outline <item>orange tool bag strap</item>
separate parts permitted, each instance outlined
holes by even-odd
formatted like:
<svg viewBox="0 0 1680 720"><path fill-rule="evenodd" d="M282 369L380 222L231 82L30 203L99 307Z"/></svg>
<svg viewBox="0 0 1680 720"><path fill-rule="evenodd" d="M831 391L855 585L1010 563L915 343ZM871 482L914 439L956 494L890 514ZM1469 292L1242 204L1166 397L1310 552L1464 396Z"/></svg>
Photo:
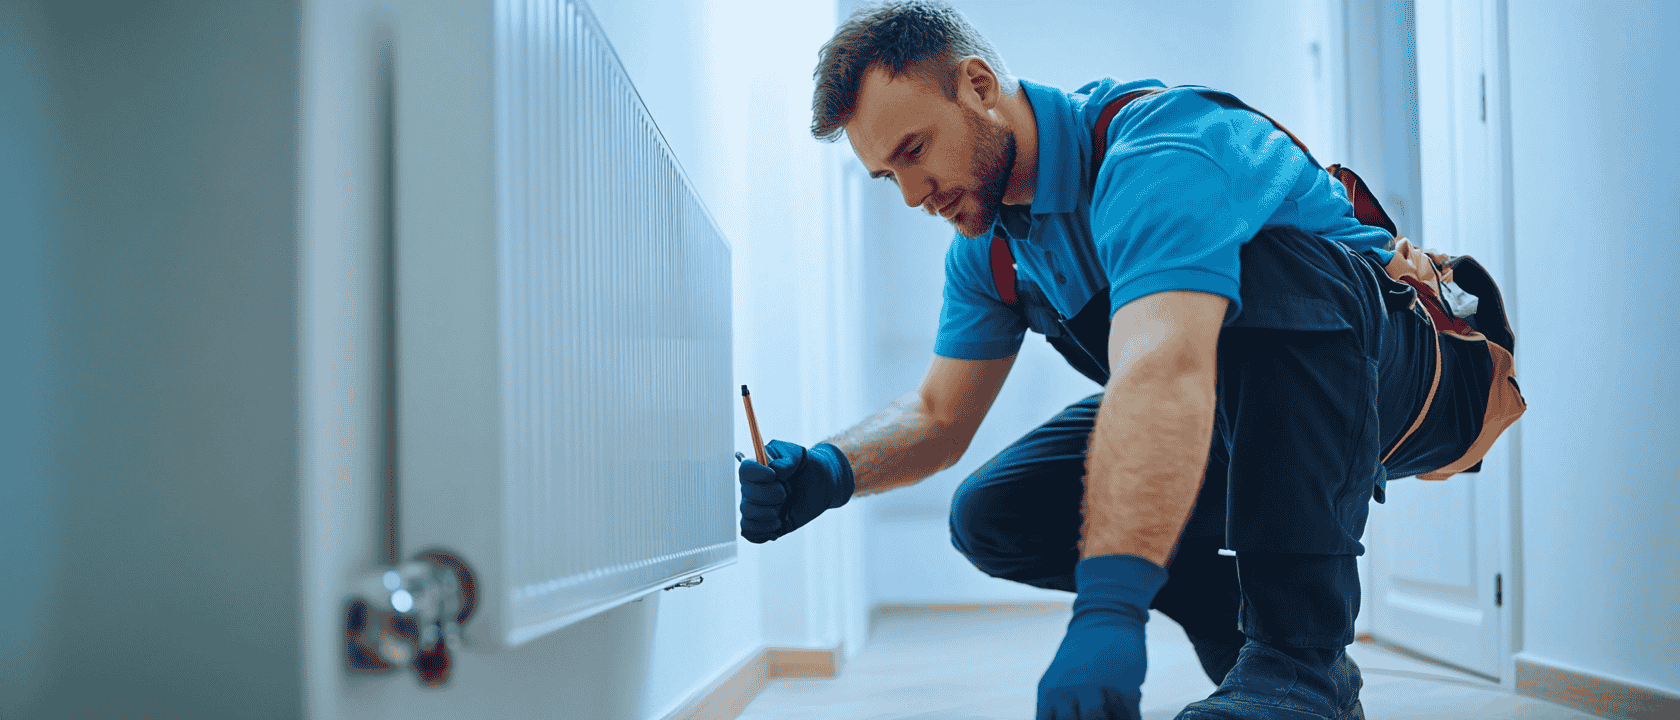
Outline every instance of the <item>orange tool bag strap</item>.
<svg viewBox="0 0 1680 720"><path fill-rule="evenodd" d="M1420 426L1430 409L1441 375L1441 352L1443 342L1481 345L1488 352L1491 363L1491 381L1480 431L1464 454L1445 466L1416 476L1425 480L1443 480L1457 473L1473 469L1485 456L1499 436L1525 412L1526 404L1514 375L1514 333L1509 324L1501 294L1490 274L1470 256L1451 257L1414 248L1408 240L1401 238L1394 243L1394 254L1385 269L1390 277L1410 285L1417 291L1413 307L1421 309L1435 330L1435 367L1430 392L1411 425L1382 458L1385 463ZM1448 312L1441 298L1441 284L1451 282L1477 298L1478 308L1473 314L1475 325Z"/></svg>

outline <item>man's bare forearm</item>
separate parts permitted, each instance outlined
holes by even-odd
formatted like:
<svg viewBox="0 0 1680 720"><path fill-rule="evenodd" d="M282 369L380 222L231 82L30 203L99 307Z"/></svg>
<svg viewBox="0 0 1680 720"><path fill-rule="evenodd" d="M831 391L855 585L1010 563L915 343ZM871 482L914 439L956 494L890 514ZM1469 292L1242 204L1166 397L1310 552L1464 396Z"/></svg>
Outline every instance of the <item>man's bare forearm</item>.
<svg viewBox="0 0 1680 720"><path fill-rule="evenodd" d="M1114 554L1134 554L1166 566L1198 495L1210 445L1216 396L1217 342L1228 300L1216 295L1184 291L1152 294L1123 306L1113 317L1109 346L1112 375L1106 389L1087 451L1084 527L1080 545L1081 559Z"/></svg>
<svg viewBox="0 0 1680 720"><path fill-rule="evenodd" d="M1101 404L1088 451L1085 496L1085 525L1081 543L1081 558L1124 553L1138 555L1165 566L1195 503L1206 464L1211 435L1215 390L1211 373L1138 378L1116 377Z"/></svg>
<svg viewBox="0 0 1680 720"><path fill-rule="evenodd" d="M966 444L954 436L950 428L929 414L919 393L911 391L862 422L826 441L839 447L845 454L852 467L856 495L866 495L917 482L954 463Z"/></svg>

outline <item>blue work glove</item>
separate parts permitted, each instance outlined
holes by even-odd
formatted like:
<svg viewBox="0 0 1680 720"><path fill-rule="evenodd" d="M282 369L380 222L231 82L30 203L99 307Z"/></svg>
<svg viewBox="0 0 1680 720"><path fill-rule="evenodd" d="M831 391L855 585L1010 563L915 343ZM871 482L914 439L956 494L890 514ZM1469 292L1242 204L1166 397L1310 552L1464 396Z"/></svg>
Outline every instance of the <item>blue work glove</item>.
<svg viewBox="0 0 1680 720"><path fill-rule="evenodd" d="M776 539L806 524L828 509L841 507L848 502L854 491L853 475L849 462L839 448L829 443L821 443L808 450L796 444L775 440L765 446L770 462L769 468L752 460L744 460L739 467L741 490L741 534L752 543L761 543Z"/></svg>
<svg viewBox="0 0 1680 720"><path fill-rule="evenodd" d="M1148 618L1148 606L1167 578L1167 571L1152 561L1135 555L1119 554L1086 558L1076 565L1077 597L1073 604L1073 615L1062 644L1038 686L1037 720L1138 720L1141 687L1146 669L1144 626Z"/></svg>

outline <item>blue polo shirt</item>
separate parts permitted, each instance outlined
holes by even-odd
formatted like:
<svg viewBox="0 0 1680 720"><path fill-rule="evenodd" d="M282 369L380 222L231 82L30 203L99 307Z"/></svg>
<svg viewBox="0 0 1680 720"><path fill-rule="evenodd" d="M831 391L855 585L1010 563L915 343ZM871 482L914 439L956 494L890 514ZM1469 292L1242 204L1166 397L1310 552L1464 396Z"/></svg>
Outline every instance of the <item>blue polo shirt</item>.
<svg viewBox="0 0 1680 720"><path fill-rule="evenodd" d="M1246 109L1234 96L1207 88L1179 87L1131 102L1113 118L1108 131L1109 147L1092 150L1092 129L1098 114L1110 101L1136 89L1165 86L1155 79L1121 83L1106 77L1069 93L1023 80L1021 86L1037 119L1038 161L1035 195L1030 206L1004 205L993 228L1002 227L1015 257L1018 277L1035 282L1062 317L1074 317L1096 293L1107 291L1114 311L1143 296L1165 291L1199 291L1228 298L1227 323L1241 311L1239 248L1264 227L1287 225L1381 255L1387 232L1358 222L1344 188L1265 117ZM973 239L958 234L947 253L944 303L934 352L944 357L979 360L1008 357L1018 352L1027 324L1001 301L994 285L989 258L991 231ZM1101 164L1093 187L1089 170L1092 162Z"/></svg>

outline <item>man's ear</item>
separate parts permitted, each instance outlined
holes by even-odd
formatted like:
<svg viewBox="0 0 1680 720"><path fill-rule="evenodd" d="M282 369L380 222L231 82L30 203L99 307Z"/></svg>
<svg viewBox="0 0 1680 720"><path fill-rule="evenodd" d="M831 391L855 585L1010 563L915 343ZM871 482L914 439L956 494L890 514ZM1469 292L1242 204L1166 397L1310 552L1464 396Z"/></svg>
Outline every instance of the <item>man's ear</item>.
<svg viewBox="0 0 1680 720"><path fill-rule="evenodd" d="M957 102L964 104L970 104L982 112L991 110L996 107L1001 99L1001 90L996 72L981 57L969 56L959 62L957 68Z"/></svg>

